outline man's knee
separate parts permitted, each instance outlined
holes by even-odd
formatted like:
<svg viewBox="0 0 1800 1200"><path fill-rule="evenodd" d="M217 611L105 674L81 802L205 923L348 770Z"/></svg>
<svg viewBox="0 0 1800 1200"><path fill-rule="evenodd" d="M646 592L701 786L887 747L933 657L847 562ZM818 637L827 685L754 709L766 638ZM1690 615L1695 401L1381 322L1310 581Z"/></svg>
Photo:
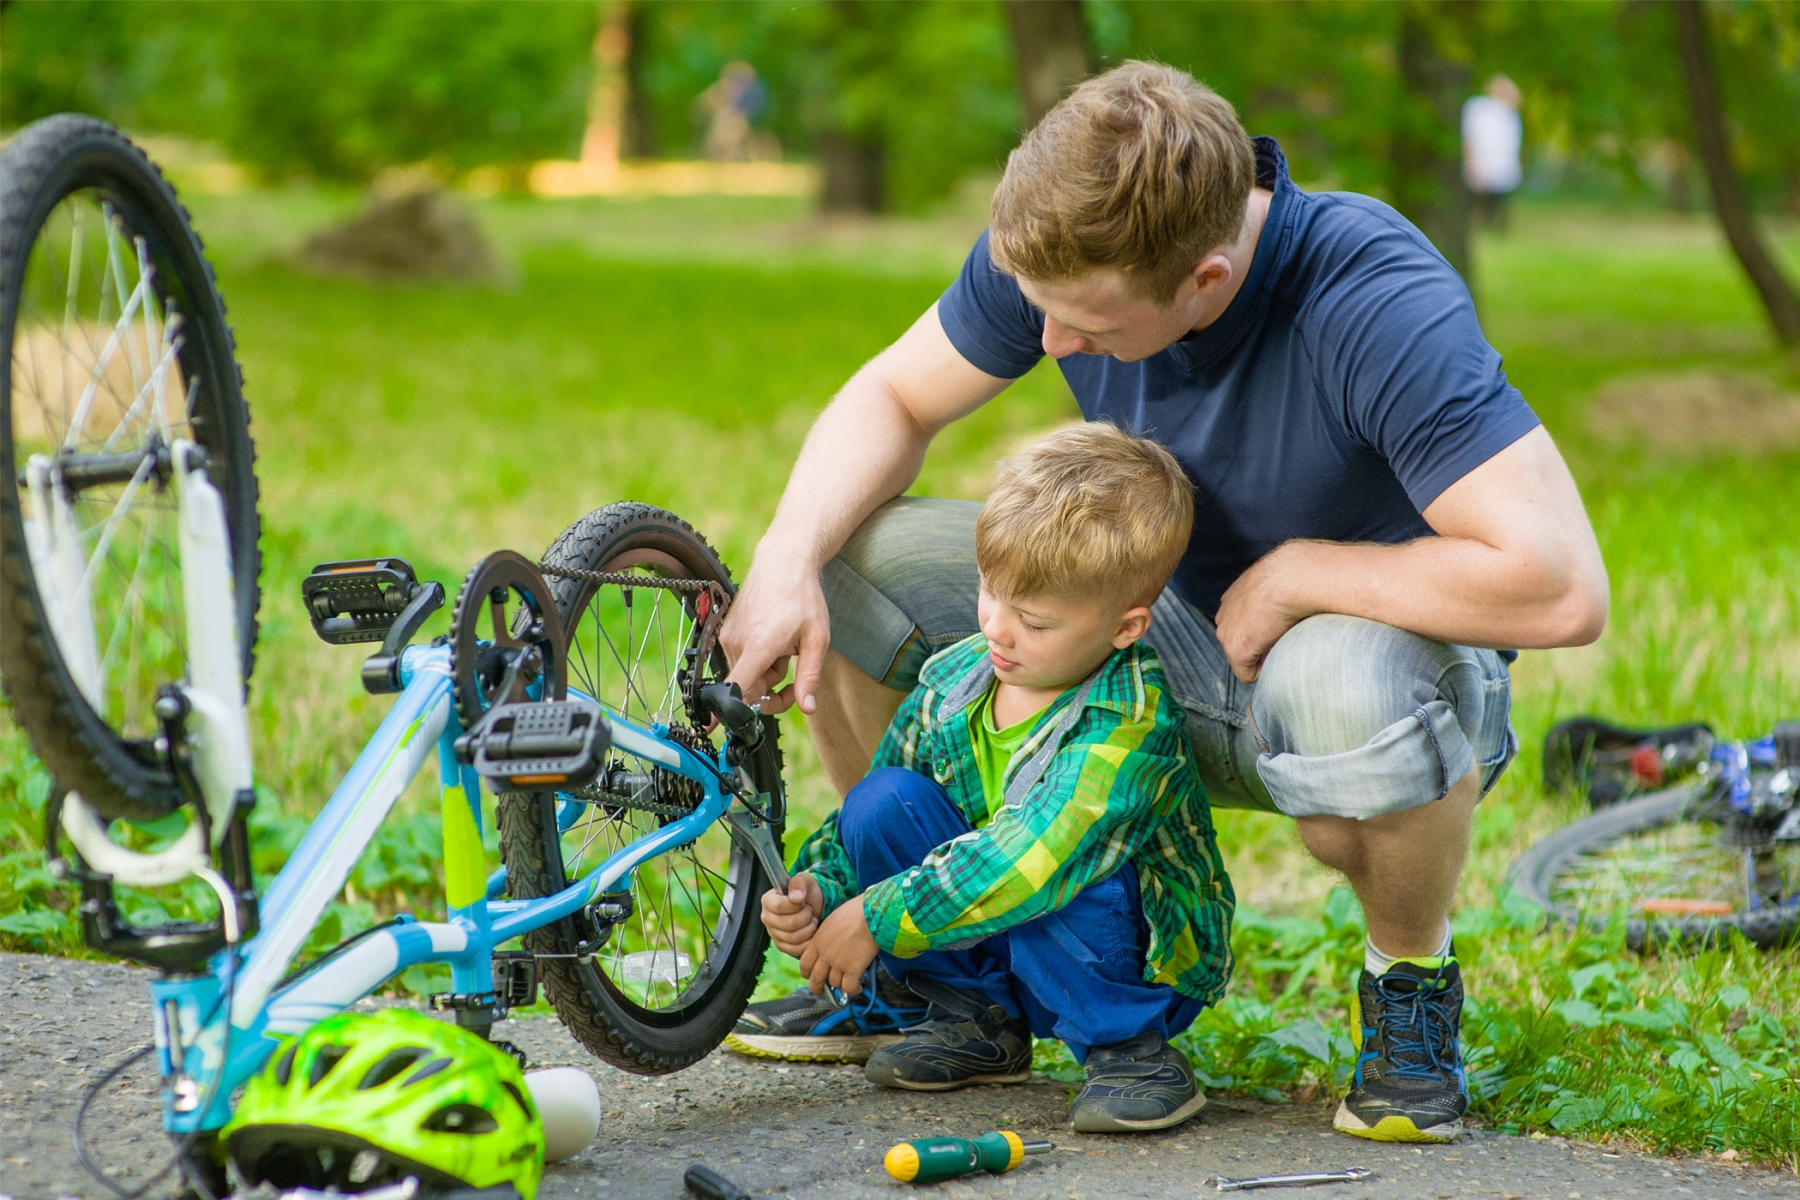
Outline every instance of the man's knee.
<svg viewBox="0 0 1800 1200"><path fill-rule="evenodd" d="M1459 649L1379 622L1338 614L1319 614L1297 624L1272 647L1256 682L1252 706L1258 729L1272 752L1319 756L1344 753L1365 745L1396 723L1412 717L1434 701L1445 700L1440 683L1459 665Z"/></svg>
<svg viewBox="0 0 1800 1200"><path fill-rule="evenodd" d="M1271 651L1251 699L1251 717L1260 748L1257 771L1279 809L1295 817L1326 815L1364 820L1428 804L1443 797L1474 767L1484 787L1499 775L1514 745L1508 728L1509 692L1505 665L1496 654L1443 643L1372 621L1339 615L1320 615L1297 624Z"/></svg>

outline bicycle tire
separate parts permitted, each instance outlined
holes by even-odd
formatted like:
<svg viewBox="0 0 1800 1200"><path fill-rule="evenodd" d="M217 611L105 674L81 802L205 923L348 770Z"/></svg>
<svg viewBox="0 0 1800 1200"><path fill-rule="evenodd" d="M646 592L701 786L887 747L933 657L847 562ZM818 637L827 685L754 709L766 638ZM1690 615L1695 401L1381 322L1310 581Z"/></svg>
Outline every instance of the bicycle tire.
<svg viewBox="0 0 1800 1200"><path fill-rule="evenodd" d="M167 357L167 373L186 394L175 423L208 454L208 475L224 496L232 556L238 634L246 683L253 668L259 598L259 525L255 455L232 334L211 266L186 210L150 159L115 128L90 117L66 113L33 123L0 150L0 356L9 366L0 378L0 454L7 465L0 491L0 676L22 728L60 788L76 790L110 819L151 820L175 810L186 798L153 747L155 733L145 712L154 696L127 696L117 716L106 696L100 713L78 685L50 620L28 547L19 475L28 445L55 440L44 369L47 326L22 324L35 310L28 290L56 277L50 218L61 212L80 227L85 204L100 211L100 233L110 255L116 237L142 249L152 269L141 314L155 314L162 341L150 342L151 315L143 316L146 355ZM82 260L69 248L66 299L51 371L65 390L78 357L69 340L71 319L86 333L104 327L106 298L97 292L94 326L78 307ZM122 411L114 438L134 420L151 425L132 359L134 402ZM129 629L127 663L135 662L143 630L122 615L111 625L114 643ZM106 374L114 362L99 350L89 367L88 389L113 391ZM120 286L118 328L126 328L125 267L109 259L105 278ZM124 604L143 602L136 574L126 583ZM142 528L165 519L145 501ZM79 446L65 428L59 456ZM136 557L154 563L147 533ZM83 578L101 576L98 549ZM186 663L178 646L164 657ZM86 434L86 406L76 408Z"/></svg>
<svg viewBox="0 0 1800 1200"><path fill-rule="evenodd" d="M769 939L759 920L760 895L772 885L755 857L731 842L725 877L745 882L727 889L734 911L720 917L721 932L707 944L721 943L667 1009L653 1009L625 992L604 965L606 952L584 959L571 957L581 939L574 916L525 935L524 946L540 956L540 976L548 999L574 1037L599 1058L635 1074L662 1075L689 1066L715 1049L735 1024L756 985ZM612 572L651 562L666 576L712 580L733 593L730 573L701 536L677 517L648 505L620 503L594 511L572 525L545 555L546 566ZM502 855L512 896L523 899L553 894L579 874L566 859L565 835L557 830L554 793L502 795L498 808ZM552 576L551 587L574 647L588 606L600 588L595 583ZM780 797L782 766L776 720L766 717L764 743L748 768L760 789ZM570 686L574 690L585 672L571 649ZM724 655L715 649L710 669L715 676L724 674ZM625 936L622 926L612 931L614 950ZM782 831L778 821L772 831L779 847ZM650 863L633 880L636 889ZM705 975L705 987L692 992ZM680 853L673 850L652 863Z"/></svg>
<svg viewBox="0 0 1800 1200"><path fill-rule="evenodd" d="M1566 898L1565 882L1583 856L1597 855L1631 838L1690 821L1710 791L1710 783L1695 782L1668 788L1602 809L1551 832L1527 849L1515 862L1508 875L1508 885L1547 913L1552 923L1568 928L1602 929L1619 915L1586 911ZM1734 930L1759 947L1772 948L1793 942L1800 933L1800 903L1790 901L1776 907L1721 914L1666 917L1625 916L1626 947L1639 952L1659 946L1713 945Z"/></svg>

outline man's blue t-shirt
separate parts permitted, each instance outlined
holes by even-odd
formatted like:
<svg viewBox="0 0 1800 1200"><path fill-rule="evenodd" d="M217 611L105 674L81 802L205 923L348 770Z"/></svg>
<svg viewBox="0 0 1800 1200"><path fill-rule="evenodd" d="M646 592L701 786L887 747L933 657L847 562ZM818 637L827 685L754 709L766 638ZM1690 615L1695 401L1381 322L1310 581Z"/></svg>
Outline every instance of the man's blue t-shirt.
<svg viewBox="0 0 1800 1200"><path fill-rule="evenodd" d="M1279 145L1267 137L1255 139L1258 184L1274 195L1246 282L1219 320L1141 363L1076 353L1058 363L1086 418L1107 420L1166 445L1197 486L1194 533L1172 583L1178 594L1210 616L1237 576L1276 545L1291 538L1397 543L1433 533L1420 514L1446 488L1538 425L1538 419L1503 373L1500 356L1485 340L1464 282L1421 233L1391 207L1354 193L1304 193L1291 182ZM937 308L950 341L971 364L994 376L1016 379L1042 358L1043 316L991 262L984 232Z"/></svg>

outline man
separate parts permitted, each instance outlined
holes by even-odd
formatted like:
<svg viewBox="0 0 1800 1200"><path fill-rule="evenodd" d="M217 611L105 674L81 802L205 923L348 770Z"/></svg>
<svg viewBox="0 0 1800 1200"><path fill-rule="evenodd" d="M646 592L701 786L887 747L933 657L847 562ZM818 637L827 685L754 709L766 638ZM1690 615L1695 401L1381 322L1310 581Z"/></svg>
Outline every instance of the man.
<svg viewBox="0 0 1800 1200"><path fill-rule="evenodd" d="M1507 200L1523 181L1521 155L1523 128L1520 113L1522 95L1517 85L1505 75L1496 75L1489 81L1484 94L1469 98L1462 107L1461 120L1465 182L1476 198L1479 215L1493 228L1505 229Z"/></svg>
<svg viewBox="0 0 1800 1200"><path fill-rule="evenodd" d="M1345 874L1362 903L1370 932L1352 1031L1362 1055L1336 1127L1375 1139L1442 1141L1458 1135L1467 1100L1457 1046L1462 990L1447 921L1476 803L1512 758L1508 664L1513 648L1584 644L1599 636L1608 604L1605 569L1567 467L1482 336L1467 288L1422 235L1389 207L1361 195L1301 193L1272 139L1248 139L1227 102L1180 71L1135 61L1081 85L1010 156L989 228L942 299L846 385L813 428L722 636L745 691L807 711L825 767L841 792L862 776L878 738L929 654L976 631L975 505L903 497L935 432L994 397L1046 353L1056 358L1087 418L1112 420L1169 448L1196 486L1195 532L1145 639L1158 650L1212 803L1287 813L1318 861Z"/></svg>

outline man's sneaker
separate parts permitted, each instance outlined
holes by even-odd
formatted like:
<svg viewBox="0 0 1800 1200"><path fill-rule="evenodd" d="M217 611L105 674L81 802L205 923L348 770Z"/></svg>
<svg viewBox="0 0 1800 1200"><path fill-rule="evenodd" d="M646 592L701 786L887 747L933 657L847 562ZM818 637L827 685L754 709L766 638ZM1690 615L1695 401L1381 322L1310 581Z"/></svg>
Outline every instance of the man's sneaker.
<svg viewBox="0 0 1800 1200"><path fill-rule="evenodd" d="M880 1047L899 1040L901 1029L926 1018L926 1001L878 967L872 967L873 981L865 974L863 995L840 1001L829 993L816 997L803 988L785 997L748 1006L726 1041L725 1046L748 1056L798 1061L863 1063Z"/></svg>
<svg viewBox="0 0 1800 1200"><path fill-rule="evenodd" d="M1197 1113L1206 1104L1186 1057L1153 1031L1116 1045L1091 1048L1085 1065L1086 1083L1071 1104L1071 1120L1074 1130L1087 1133L1148 1131L1173 1127Z"/></svg>
<svg viewBox="0 0 1800 1200"><path fill-rule="evenodd" d="M1468 1097L1458 1041L1463 993L1459 967L1453 955L1440 959L1398 960L1379 977L1364 969L1351 1010L1352 1033L1359 1055L1352 1086L1334 1118L1334 1128L1361 1138L1390 1142L1444 1143L1460 1135Z"/></svg>
<svg viewBox="0 0 1800 1200"><path fill-rule="evenodd" d="M909 978L915 991L930 1002L925 1020L905 1030L901 1040L880 1048L866 1061L865 1076L878 1085L921 1091L944 1091L974 1084L1024 1082L1030 1078L1031 1040L1029 1025L978 993L965 991L915 974Z"/></svg>

